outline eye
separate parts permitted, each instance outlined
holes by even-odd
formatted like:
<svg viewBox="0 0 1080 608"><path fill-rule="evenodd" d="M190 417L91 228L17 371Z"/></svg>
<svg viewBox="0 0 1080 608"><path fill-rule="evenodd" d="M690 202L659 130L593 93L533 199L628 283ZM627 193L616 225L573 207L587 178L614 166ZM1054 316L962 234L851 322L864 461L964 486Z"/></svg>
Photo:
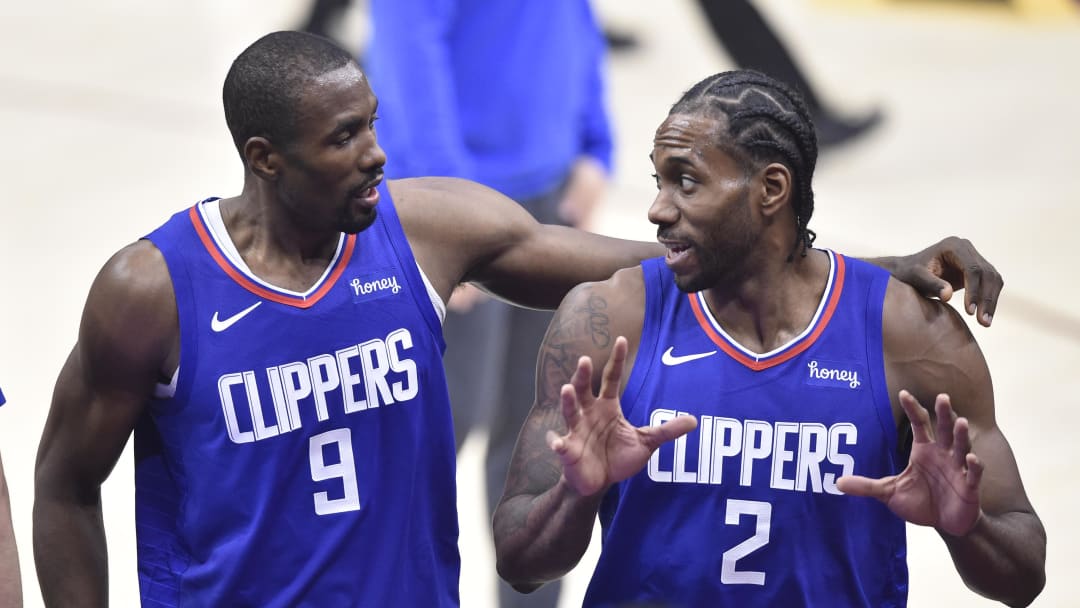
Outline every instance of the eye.
<svg viewBox="0 0 1080 608"><path fill-rule="evenodd" d="M660 189L660 179L658 175L659 174L654 173L650 176L654 179L657 189Z"/></svg>
<svg viewBox="0 0 1080 608"><path fill-rule="evenodd" d="M681 189L685 191L689 191L693 190L698 183L697 181L683 174L680 178L680 185Z"/></svg>
<svg viewBox="0 0 1080 608"><path fill-rule="evenodd" d="M375 125L375 124L380 118L381 117L376 114L374 114L371 118L368 125L369 129L374 129Z"/></svg>

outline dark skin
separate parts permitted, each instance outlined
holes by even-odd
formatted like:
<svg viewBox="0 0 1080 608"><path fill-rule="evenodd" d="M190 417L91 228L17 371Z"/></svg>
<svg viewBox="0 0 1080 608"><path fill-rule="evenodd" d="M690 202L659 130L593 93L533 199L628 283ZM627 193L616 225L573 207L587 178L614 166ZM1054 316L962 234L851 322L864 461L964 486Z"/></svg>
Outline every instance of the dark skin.
<svg viewBox="0 0 1080 608"><path fill-rule="evenodd" d="M152 395L155 384L172 378L179 360L178 318L173 289L162 254L147 240L124 247L107 262L94 281L84 307L78 339L59 376L37 457L34 517L34 550L38 574L47 606L104 606L108 601L107 549L102 520L101 490ZM319 279L333 256L342 232L356 232L370 225L379 203L372 187L381 180L385 157L374 134L377 100L358 66L351 64L313 79L296 110L299 136L284 143L253 136L241 146L246 174L242 193L219 203L225 227L246 265L261 279L288 290L305 291ZM501 298L523 306L552 309L574 285L611 276L614 271L664 253L659 245L618 240L562 227L538 224L517 204L491 189L459 179L418 178L387 183L415 258L444 302L461 282L472 282ZM928 272L928 261L954 255L962 257L961 267L994 274L990 265L973 251L958 250L948 239L921 257L892 258L881 261L934 295L948 296L953 288ZM991 313L1002 282L979 284Z"/></svg>
<svg viewBox="0 0 1080 608"><path fill-rule="evenodd" d="M976 592L1010 605L1028 605L1045 585L1045 530L1027 498L1009 445L995 420L992 386L985 361L965 323L952 308L920 296L914 289L892 279L884 303L884 356L897 429L911 428L915 439L908 468L898 476L878 480L844 477L837 484L845 493L879 498L902 519L938 529L964 582ZM632 427L623 416L619 399L637 352L644 317L645 291L641 268L622 269L609 280L576 287L561 304L541 347L537 369L537 399L519 437L502 499L493 520L499 574L521 591L528 591L571 570L586 550L601 499L610 486L639 472L659 445L692 431L697 425L695 418L683 415L657 427ZM704 291L710 311L731 337L753 352L765 353L789 342L807 327L825 290L828 273L827 254L816 249L787 261L797 226L790 205L792 177L786 165L772 163L748 172L713 144L721 124L712 117L674 115L658 128L653 150L660 191L648 214L668 250L667 261L681 287ZM602 370L593 361L607 361Z"/></svg>

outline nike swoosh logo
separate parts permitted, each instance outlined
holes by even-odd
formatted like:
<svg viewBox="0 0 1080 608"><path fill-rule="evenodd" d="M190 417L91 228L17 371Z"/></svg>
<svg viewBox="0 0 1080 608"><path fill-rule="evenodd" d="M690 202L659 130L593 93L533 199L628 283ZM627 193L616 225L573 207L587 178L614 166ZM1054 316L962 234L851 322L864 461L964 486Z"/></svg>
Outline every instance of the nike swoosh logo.
<svg viewBox="0 0 1080 608"><path fill-rule="evenodd" d="M684 363L700 359L714 355L717 351L713 351L679 356L672 355L673 347L669 347L662 355L661 360L664 365L669 366L675 366Z"/></svg>
<svg viewBox="0 0 1080 608"><path fill-rule="evenodd" d="M211 329L215 332L220 332L224 331L230 327L252 311L263 302L259 301L251 306L223 320L218 319L218 313L216 310L211 321Z"/></svg>

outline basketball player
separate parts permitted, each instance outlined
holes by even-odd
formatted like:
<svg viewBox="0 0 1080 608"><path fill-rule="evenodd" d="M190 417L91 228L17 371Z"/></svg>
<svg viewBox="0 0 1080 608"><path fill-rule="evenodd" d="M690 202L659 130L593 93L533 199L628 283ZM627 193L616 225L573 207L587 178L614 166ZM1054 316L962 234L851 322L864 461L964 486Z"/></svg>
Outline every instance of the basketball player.
<svg viewBox="0 0 1080 608"><path fill-rule="evenodd" d="M152 606L457 606L459 574L453 432L441 359L443 304L461 281L475 281L506 300L552 308L575 283L599 279L657 252L657 245L627 242L536 223L521 207L492 190L462 180L429 178L383 182L384 155L375 137L377 98L349 53L314 35L282 31L262 37L239 55L226 77L223 95L227 122L246 169L240 196L201 201L109 259L89 291L77 342L59 377L39 450L34 521L35 554L42 591L48 606L98 606L107 604L107 559L99 490L133 432L136 452L136 522L141 600ZM918 260L931 264L957 254L962 265L987 265L953 242ZM1001 283L979 289L993 305Z"/></svg>
<svg viewBox="0 0 1080 608"><path fill-rule="evenodd" d="M1043 588L1046 534L1024 491L1013 455L996 421L988 366L964 322L950 307L922 297L875 266L812 245L814 135L805 105L789 88L759 73L740 71L709 77L684 94L655 133L653 156L659 193L648 213L668 254L615 274L610 280L578 287L562 303L540 349L537 401L522 431L494 523L499 574L523 591L570 571L585 550L597 514L603 526L603 547L586 596L587 607L657 602L678 606L903 606L906 601L905 520L938 529L966 585L983 595L1014 606L1029 604ZM608 361L602 372L591 362Z"/></svg>
<svg viewBox="0 0 1080 608"><path fill-rule="evenodd" d="M2 462L0 460L0 606L9 606L13 607L22 606L21 580L16 541L13 529L8 488ZM0 406L4 405L6 401L1 389L0 392Z"/></svg>

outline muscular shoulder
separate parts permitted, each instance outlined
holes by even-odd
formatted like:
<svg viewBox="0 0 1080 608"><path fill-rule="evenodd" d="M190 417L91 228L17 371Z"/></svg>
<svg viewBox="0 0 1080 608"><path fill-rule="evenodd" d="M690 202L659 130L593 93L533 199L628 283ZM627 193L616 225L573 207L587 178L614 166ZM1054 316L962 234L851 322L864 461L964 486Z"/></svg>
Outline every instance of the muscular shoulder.
<svg viewBox="0 0 1080 608"><path fill-rule="evenodd" d="M79 338L81 348L87 354L116 361L152 360L164 363L176 346L178 325L174 293L166 263L160 251L150 241L140 240L120 250L108 260L94 281L84 309Z"/></svg>
<svg viewBox="0 0 1080 608"><path fill-rule="evenodd" d="M890 392L894 400L897 391L904 389L911 392L924 404L933 403L935 395L943 392L952 394L954 404L961 413L972 414L963 410L990 402L986 395L990 386L989 374L982 352L961 315L948 304L921 296L912 287L891 278L886 295L883 314L883 345Z"/></svg>
<svg viewBox="0 0 1080 608"><path fill-rule="evenodd" d="M103 267L94 282L92 294L110 300L117 306L131 306L139 308L165 303L174 303L174 294L166 263L162 254L150 241L140 240L125 247L112 256Z"/></svg>
<svg viewBox="0 0 1080 608"><path fill-rule="evenodd" d="M508 245L522 240L524 235L536 228L530 217L518 204L495 190L469 180L445 177L421 177L391 181L387 184L409 243L418 262L439 290L449 292L479 260L492 257Z"/></svg>
<svg viewBox="0 0 1080 608"><path fill-rule="evenodd" d="M486 228L493 224L508 225L519 216L523 218L528 215L515 202L492 188L465 179L446 177L418 177L387 182L407 234L431 234L444 235L453 231L467 233L471 235L501 234Z"/></svg>
<svg viewBox="0 0 1080 608"><path fill-rule="evenodd" d="M598 371L606 360L617 336L625 336L629 342L628 368L632 367L633 360L639 343L644 315L645 289L643 273L640 266L620 270L605 281L583 283L570 291L560 305L545 340L546 344L575 357L591 356L595 363L594 370Z"/></svg>
<svg viewBox="0 0 1080 608"><path fill-rule="evenodd" d="M930 349L953 349L974 341L962 317L949 305L938 300L924 297L910 286L890 277L883 309L883 328L886 351L896 354L912 356Z"/></svg>

